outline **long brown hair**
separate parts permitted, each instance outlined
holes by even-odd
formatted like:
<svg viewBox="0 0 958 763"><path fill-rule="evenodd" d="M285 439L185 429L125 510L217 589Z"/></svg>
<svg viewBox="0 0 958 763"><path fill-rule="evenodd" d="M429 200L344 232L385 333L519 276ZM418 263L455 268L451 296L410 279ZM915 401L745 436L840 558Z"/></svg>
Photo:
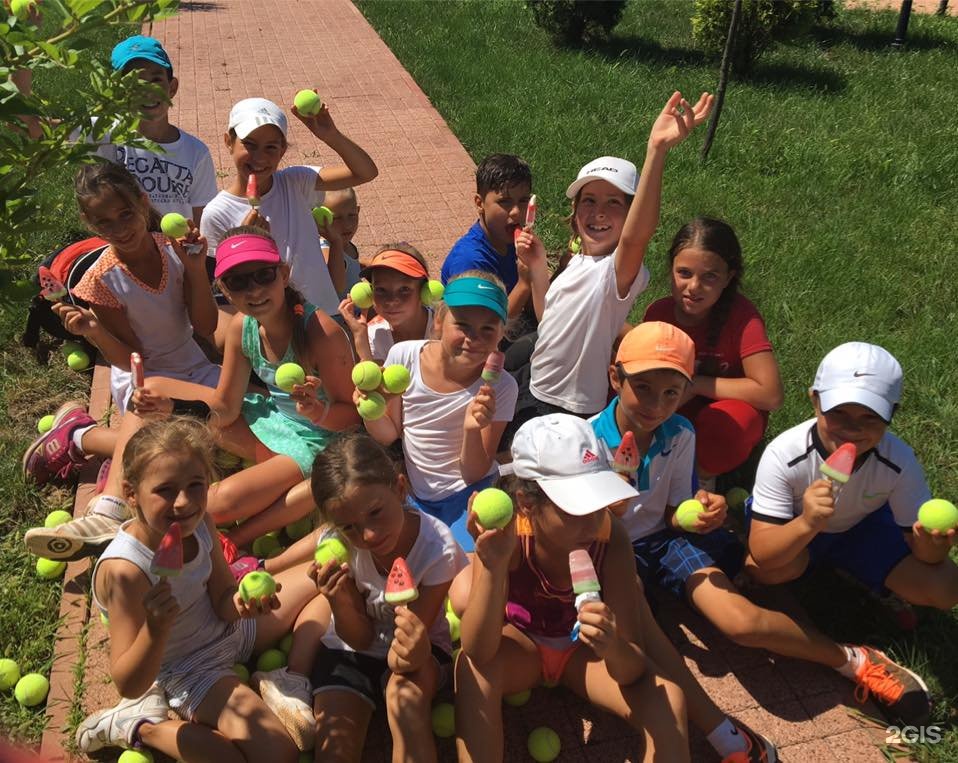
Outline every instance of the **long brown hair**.
<svg viewBox="0 0 958 763"><path fill-rule="evenodd" d="M160 231L160 215L151 205L148 198L136 178L124 166L108 161L98 161L91 164L83 165L78 171L74 180L75 195L81 214L86 215L87 207L91 199L99 196L106 192L116 194L131 207L140 210L145 202L148 231Z"/></svg>
<svg viewBox="0 0 958 763"><path fill-rule="evenodd" d="M338 438L315 457L310 480L312 495L317 508L316 524L328 521L324 507L329 501L341 498L351 485L382 485L390 488L396 486L398 479L397 467L389 452L379 443L364 433L351 433Z"/></svg>

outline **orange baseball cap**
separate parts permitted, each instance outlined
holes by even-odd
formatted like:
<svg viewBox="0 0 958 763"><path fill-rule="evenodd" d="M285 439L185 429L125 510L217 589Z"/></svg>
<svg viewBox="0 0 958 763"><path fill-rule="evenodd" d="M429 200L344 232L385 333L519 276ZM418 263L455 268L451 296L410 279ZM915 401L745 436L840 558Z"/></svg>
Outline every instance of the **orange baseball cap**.
<svg viewBox="0 0 958 763"><path fill-rule="evenodd" d="M663 322L650 321L642 323L630 331L621 342L616 357L616 363L620 364L625 375L632 375L652 370L663 369L670 369L678 372L691 381L694 372L695 356L695 346L693 340L683 331L674 325Z"/></svg>
<svg viewBox="0 0 958 763"><path fill-rule="evenodd" d="M414 278L428 278L428 272L423 263L413 256L405 252L391 249L386 249L376 254L366 267L361 271L361 275L368 279L371 275L370 271L374 268L381 267L389 268Z"/></svg>

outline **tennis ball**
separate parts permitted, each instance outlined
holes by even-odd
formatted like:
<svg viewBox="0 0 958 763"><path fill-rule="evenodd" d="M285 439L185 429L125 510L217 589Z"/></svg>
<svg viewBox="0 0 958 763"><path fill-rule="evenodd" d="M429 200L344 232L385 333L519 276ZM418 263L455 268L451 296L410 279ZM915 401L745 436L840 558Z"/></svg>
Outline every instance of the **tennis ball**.
<svg viewBox="0 0 958 763"><path fill-rule="evenodd" d="M186 236L189 232L189 226L185 217L179 213L172 212L164 215L160 222L161 231L170 238L180 238Z"/></svg>
<svg viewBox="0 0 958 763"><path fill-rule="evenodd" d="M411 377L407 368L400 364L392 364L384 369L382 373L382 385L387 392L393 394L401 394L405 392L411 381Z"/></svg>
<svg viewBox="0 0 958 763"><path fill-rule="evenodd" d="M279 643L278 647L285 655L289 655L292 648L293 642L293 633L289 632L283 637Z"/></svg>
<svg viewBox="0 0 958 763"><path fill-rule="evenodd" d="M312 209L312 215L315 222L318 226L325 227L332 223L335 214L327 206L319 206Z"/></svg>
<svg viewBox="0 0 958 763"><path fill-rule="evenodd" d="M304 89L297 92L294 98L294 105L302 116L310 116L318 114L322 107L322 100L314 90Z"/></svg>
<svg viewBox="0 0 958 763"><path fill-rule="evenodd" d="M313 524L310 517L305 517L289 524L285 528L286 535L293 541L298 540L307 535L313 530Z"/></svg>
<svg viewBox="0 0 958 763"><path fill-rule="evenodd" d="M266 672L284 667L287 663L286 656L280 649L273 648L265 651L261 654L257 660L256 667L257 671L261 671Z"/></svg>
<svg viewBox="0 0 958 763"><path fill-rule="evenodd" d="M461 631L461 621L458 615L451 609L447 609L446 614L446 618L448 623L451 641L456 642L460 641Z"/></svg>
<svg viewBox="0 0 958 763"><path fill-rule="evenodd" d="M99 614L99 618L101 623L104 628L109 629L109 618L102 610Z"/></svg>
<svg viewBox="0 0 958 763"><path fill-rule="evenodd" d="M420 296L422 304L428 307L433 305L442 299L444 294L444 287L441 281L431 279L426 281L421 288Z"/></svg>
<svg viewBox="0 0 958 763"><path fill-rule="evenodd" d="M88 368L91 362L88 354L82 350L78 350L70 353L67 357L67 363L70 369L77 371L82 371Z"/></svg>
<svg viewBox="0 0 958 763"><path fill-rule="evenodd" d="M43 434L51 430L53 426L55 418L53 414L47 414L39 419L37 426L38 433Z"/></svg>
<svg viewBox="0 0 958 763"><path fill-rule="evenodd" d="M386 411L386 401L380 393L371 390L365 398L361 399L357 405L357 410L362 418L368 420L375 420L382 417Z"/></svg>
<svg viewBox="0 0 958 763"><path fill-rule="evenodd" d="M305 383L306 377L304 369L296 363L291 362L281 364L277 369L275 375L275 382L277 387L288 393L292 391L294 385L301 385Z"/></svg>
<svg viewBox="0 0 958 763"><path fill-rule="evenodd" d="M373 361L362 361L356 364L352 370L351 377L354 385L360 390L366 392L377 389L383 381L383 376L380 367Z"/></svg>
<svg viewBox="0 0 958 763"><path fill-rule="evenodd" d="M351 299L355 306L361 309L366 309L372 306L373 302L373 292L371 284L366 281L360 281L351 287L349 294Z"/></svg>
<svg viewBox="0 0 958 763"><path fill-rule="evenodd" d="M14 692L15 698L22 706L29 707L33 707L42 703L46 698L50 687L48 679L43 675L36 673L31 673L23 676L16 684Z"/></svg>
<svg viewBox="0 0 958 763"><path fill-rule="evenodd" d="M529 735L527 744L528 752L532 758L540 763L549 763L557 758L562 748L558 734L550 728L542 726L535 729Z"/></svg>
<svg viewBox="0 0 958 763"><path fill-rule="evenodd" d="M37 559L36 566L37 575L44 580L53 580L61 577L64 573L67 566L66 562L47 559L42 557Z"/></svg>
<svg viewBox="0 0 958 763"><path fill-rule="evenodd" d="M322 566L331 560L335 560L340 564L348 564L350 556L348 549L340 539L335 537L331 537L323 540L316 548L314 556L317 565Z"/></svg>
<svg viewBox="0 0 958 763"><path fill-rule="evenodd" d="M272 596L276 590L276 585L275 581L271 575L264 571L257 570L246 574L241 581L239 585L239 593L243 600L247 602L254 598L258 599Z"/></svg>
<svg viewBox="0 0 958 763"><path fill-rule="evenodd" d="M698 500L693 498L685 500L677 507L675 515L677 522L682 529L688 531L694 531L694 527L698 521L699 515L705 511L705 506Z"/></svg>
<svg viewBox="0 0 958 763"><path fill-rule="evenodd" d="M60 352L66 357L75 352L82 351L83 347L80 343L72 341L65 341L60 348Z"/></svg>
<svg viewBox="0 0 958 763"><path fill-rule="evenodd" d="M236 663L232 666L232 670L243 684L249 684L250 674L248 669L243 663Z"/></svg>
<svg viewBox="0 0 958 763"><path fill-rule="evenodd" d="M455 711L454 707L451 703L443 702L434 705L431 715L432 727L436 736L440 738L447 738L452 737L455 733Z"/></svg>
<svg viewBox="0 0 958 763"><path fill-rule="evenodd" d="M38 4L37 0L11 0L9 7L11 12L21 21L26 21Z"/></svg>
<svg viewBox="0 0 958 763"><path fill-rule="evenodd" d="M946 532L958 526L958 506L944 499L932 499L922 504L918 512L918 519L922 526L928 530L937 530L941 532Z"/></svg>
<svg viewBox="0 0 958 763"><path fill-rule="evenodd" d="M486 488L479 493L474 500L472 508L480 525L485 529L501 528L506 526L512 518L514 509L512 500L508 494L498 488Z"/></svg>
<svg viewBox="0 0 958 763"><path fill-rule="evenodd" d="M70 512L60 509L62 510L56 510L48 514L44 522L44 528L53 528L73 520L73 516Z"/></svg>
<svg viewBox="0 0 958 763"><path fill-rule="evenodd" d="M270 552L281 546L275 530L254 540L251 549L255 557L262 558L266 558Z"/></svg>
<svg viewBox="0 0 958 763"><path fill-rule="evenodd" d="M151 751L143 747L143 749L132 749L126 750L117 758L117 763L154 763L154 758Z"/></svg>
<svg viewBox="0 0 958 763"><path fill-rule="evenodd" d="M526 689L528 690L512 694L506 695L502 698L508 705L516 707L525 705L531 697L531 689Z"/></svg>
<svg viewBox="0 0 958 763"><path fill-rule="evenodd" d="M735 509L740 509L744 508L746 502L749 497L748 491L741 487L733 487L725 495L726 500L729 507Z"/></svg>
<svg viewBox="0 0 958 763"><path fill-rule="evenodd" d="M266 554L265 558L270 559L275 558L286 550L282 545L278 545L277 547L272 549Z"/></svg>
<svg viewBox="0 0 958 763"><path fill-rule="evenodd" d="M0 690L4 691L14 686L20 680L21 676L20 670L18 664L13 660L8 658L0 659Z"/></svg>

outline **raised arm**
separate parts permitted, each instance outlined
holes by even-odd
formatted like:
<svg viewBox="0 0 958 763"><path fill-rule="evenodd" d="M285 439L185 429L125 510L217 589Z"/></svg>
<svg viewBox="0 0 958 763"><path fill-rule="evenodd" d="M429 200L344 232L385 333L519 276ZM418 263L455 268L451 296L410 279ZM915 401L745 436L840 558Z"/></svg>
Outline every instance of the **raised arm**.
<svg viewBox="0 0 958 763"><path fill-rule="evenodd" d="M319 113L311 116L305 116L294 106L291 111L313 134L336 152L343 161L343 165L323 167L317 179L316 190L338 190L356 186L370 181L378 175L378 169L369 155L359 146L340 132L333 121L326 104L323 105Z"/></svg>

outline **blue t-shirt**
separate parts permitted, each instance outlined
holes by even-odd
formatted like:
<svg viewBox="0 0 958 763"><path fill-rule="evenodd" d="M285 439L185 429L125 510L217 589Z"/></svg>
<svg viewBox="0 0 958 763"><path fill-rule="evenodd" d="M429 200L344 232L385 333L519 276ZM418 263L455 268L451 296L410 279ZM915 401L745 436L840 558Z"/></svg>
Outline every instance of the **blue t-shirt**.
<svg viewBox="0 0 958 763"><path fill-rule="evenodd" d="M441 274L442 283L446 284L449 279L467 270L481 270L495 274L503 281L507 292L511 292L518 282L518 274L515 247L510 244L505 256L500 255L493 247L478 220L453 246L442 265Z"/></svg>

